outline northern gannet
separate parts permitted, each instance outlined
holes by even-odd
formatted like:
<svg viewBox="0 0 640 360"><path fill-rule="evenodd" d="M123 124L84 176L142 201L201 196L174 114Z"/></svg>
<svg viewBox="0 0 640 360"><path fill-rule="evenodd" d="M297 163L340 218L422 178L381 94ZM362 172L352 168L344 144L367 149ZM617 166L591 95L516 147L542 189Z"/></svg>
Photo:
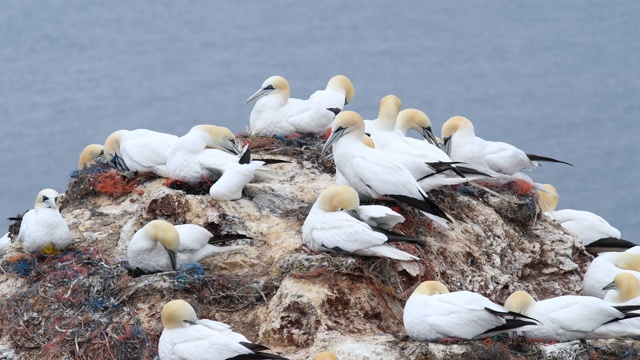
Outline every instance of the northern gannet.
<svg viewBox="0 0 640 360"><path fill-rule="evenodd" d="M134 270L138 269L143 272L148 273L177 270L182 263L196 263L217 253L239 249L239 246L220 247L210 244L213 234L197 225L191 224L175 226L163 220L153 220L136 232L130 241L127 250L127 256L130 268Z"/></svg>
<svg viewBox="0 0 640 360"><path fill-rule="evenodd" d="M364 128L364 123L360 115L351 111L344 111L337 115L333 123L331 135L325 144L322 151L323 155L332 146L336 167L344 178L361 196L374 199L389 198L406 203L423 211L429 217L443 226L447 226L443 219L450 220L447 216L427 195L407 168L397 163L396 158L385 154L379 150L371 148L363 144Z"/></svg>
<svg viewBox="0 0 640 360"><path fill-rule="evenodd" d="M558 194L556 188L549 184L543 184L544 187L547 191L538 190L541 210L550 218L559 222L561 226L574 234L582 241L583 245L588 252L594 255L603 252L624 251L636 245L630 241L621 239L621 234L619 230L612 226L605 220L601 217L591 212L585 211L568 209L556 210L558 202Z"/></svg>
<svg viewBox="0 0 640 360"><path fill-rule="evenodd" d="M355 190L346 186L331 186L323 191L315 202L302 227L302 240L312 250L347 252L365 256L387 257L398 260L417 260L418 258L387 244L391 242L408 242L424 245L424 243L416 239L388 231L395 224L404 220L402 216L385 207L379 206L374 208L368 207L361 208L359 204L359 197Z"/></svg>
<svg viewBox="0 0 640 360"><path fill-rule="evenodd" d="M205 319L198 319L194 309L189 303L183 300L174 300L167 303L162 309L161 318L164 329L160 337L158 345L159 356L163 360L217 360L240 359L279 359L286 360L286 358L265 352L268 348L259 344L252 343L242 335L231 330L230 326L224 323Z"/></svg>
<svg viewBox="0 0 640 360"><path fill-rule="evenodd" d="M38 193L35 203L34 208L25 213L21 220L20 229L17 238L18 241L22 242L22 246L25 251L31 253L39 252L47 254L54 254L63 251L72 244L72 237L68 225L61 215L56 204L56 200L60 194L56 191L52 189L44 189Z"/></svg>
<svg viewBox="0 0 640 360"><path fill-rule="evenodd" d="M178 137L174 135L157 132L145 129L138 129L134 130L119 130L109 135L105 142L104 151L106 160L117 170L123 172L137 172L142 173L155 172L156 166L165 164L170 150Z"/></svg>
<svg viewBox="0 0 640 360"><path fill-rule="evenodd" d="M565 162L551 158L528 154L512 145L502 142L487 141L475 135L473 124L466 118L459 116L454 116L444 123L442 129L442 136L445 151L453 161L464 162L467 166L492 176L507 175L514 175L523 170L531 170L536 166L538 161L558 162L571 165Z"/></svg>
<svg viewBox="0 0 640 360"><path fill-rule="evenodd" d="M510 311L518 313L537 319L542 325L523 331L526 338L562 341L568 341L587 338L602 338L622 336L628 336L616 330L614 334L612 324L627 321L637 315L629 312L633 309L617 308L603 300L595 297L571 295L555 297L536 302L531 295L524 291L515 291L506 301L504 307ZM636 329L635 334L640 334L640 328ZM627 326L623 323L622 327L624 332Z"/></svg>
<svg viewBox="0 0 640 360"><path fill-rule="evenodd" d="M405 304L403 315L403 321L406 332L412 339L420 341L434 341L445 338L457 338L470 339L486 337L503 332L520 330L524 327L535 327L539 323L529 317L515 316L504 308L481 295L473 292L465 291L449 292L446 286L436 281L425 281L416 288Z"/></svg>
<svg viewBox="0 0 640 360"><path fill-rule="evenodd" d="M104 158L104 146L100 144L90 144L85 147L81 153L78 163L78 170L81 170L85 168L90 166L95 163L97 158Z"/></svg>
<svg viewBox="0 0 640 360"><path fill-rule="evenodd" d="M290 89L288 81L280 76L272 76L265 81L257 92L247 99L247 103L257 100L250 116L250 131L252 135L264 135L264 136L297 134L318 134L324 132L330 125L336 113L332 111L305 100L290 98Z"/></svg>
<svg viewBox="0 0 640 360"><path fill-rule="evenodd" d="M331 78L327 84L325 90L319 90L315 92L309 97L308 102L315 105L319 108L326 109L333 109L332 111L336 113L343 110L344 106L351 102L355 94L355 90L349 78L343 75L336 75Z"/></svg>

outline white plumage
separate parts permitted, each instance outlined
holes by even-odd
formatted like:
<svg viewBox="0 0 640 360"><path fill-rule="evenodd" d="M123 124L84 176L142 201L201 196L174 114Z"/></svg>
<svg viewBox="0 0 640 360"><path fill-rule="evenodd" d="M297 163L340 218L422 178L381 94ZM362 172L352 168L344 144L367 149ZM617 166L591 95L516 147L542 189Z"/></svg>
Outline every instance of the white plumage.
<svg viewBox="0 0 640 360"><path fill-rule="evenodd" d="M305 244L312 250L334 251L342 251L367 256L387 257L399 260L417 260L418 258L387 244L390 240L389 235L375 230L371 227L380 224L380 228L386 230L404 219L402 216L385 207L379 206L373 208L359 206L359 198L357 192L348 186L331 186L322 192L314 204L302 227L302 238ZM404 236L404 241L416 242L416 240Z"/></svg>
<svg viewBox="0 0 640 360"><path fill-rule="evenodd" d="M68 226L66 222L62 217L57 207L56 203L59 193L52 189L43 189L37 196L35 203L34 208L25 213L21 220L20 229L17 238L22 244L24 250L30 253L38 252L53 253L62 251L72 244L71 234Z"/></svg>
<svg viewBox="0 0 640 360"><path fill-rule="evenodd" d="M168 155L165 165L156 166L156 173L162 176L184 181L190 184L196 184L203 181L215 181L210 190L210 195L217 200L235 200L241 197L243 187L257 177L269 178L271 170L263 167L264 161L251 161L248 153L244 160L240 155L245 155L237 146L234 135L226 128L209 125L199 125L194 127L186 134L178 139L174 144ZM243 150L248 152L248 147Z"/></svg>
<svg viewBox="0 0 640 360"><path fill-rule="evenodd" d="M574 234L580 239L587 250L593 254L604 252L619 251L623 251L636 245L629 241L621 239L621 234L619 230L612 226L605 220L601 217L591 212L568 209L556 210L559 198L556 188L549 184L543 184L544 190L538 190L540 201L540 206L545 215L554 220L559 222L561 226Z"/></svg>
<svg viewBox="0 0 640 360"><path fill-rule="evenodd" d="M535 326L537 322L527 319L505 319L509 315L506 309L479 294L467 291L461 291L450 293L442 283L435 281L426 281L419 285L414 291L405 304L403 315L403 321L405 329L408 335L415 340L424 341L435 341L440 339L453 337L467 339L479 338L492 335L496 333L520 329L524 326Z"/></svg>
<svg viewBox="0 0 640 360"><path fill-rule="evenodd" d="M226 360L242 355L247 355L247 358L260 359L287 359L276 355L262 352L269 349L261 345L252 343L242 335L231 330L229 325L219 322L206 319L199 320L192 306L184 300L174 300L167 303L163 308L161 316L164 328L158 343L159 356L163 360Z"/></svg>
<svg viewBox="0 0 640 360"><path fill-rule="evenodd" d="M250 115L250 131L252 135L262 135L266 136L279 135L287 135L296 133L303 134L316 134L324 132L330 125L335 116L335 113L306 100L290 98L290 88L287 80L279 76L272 76L265 81L257 92L248 99L247 103L258 99Z"/></svg>
<svg viewBox="0 0 640 360"><path fill-rule="evenodd" d="M514 175L523 170L531 170L538 165L536 160L532 162L531 158L541 161L563 162L554 159L528 154L512 145L504 142L487 141L475 135L473 124L466 118L459 116L454 116L443 124L441 136L444 142L444 149L453 161L460 161L477 170L493 176L506 175Z"/></svg>
<svg viewBox="0 0 640 360"><path fill-rule="evenodd" d="M400 110L401 105L401 101L396 95L387 95L380 100L379 113L378 118L371 120L364 120L364 132L370 135L376 144L376 147L390 133L400 136L402 136L401 131L395 128L396 123L396 119Z"/></svg>
<svg viewBox="0 0 640 360"><path fill-rule="evenodd" d="M336 75L329 80L325 89L316 91L309 97L308 102L322 109L336 109L341 111L344 107L346 105L351 102L355 94L355 90L349 78L343 75Z"/></svg>
<svg viewBox="0 0 640 360"><path fill-rule="evenodd" d="M155 172L155 167L166 163L169 152L178 137L174 135L152 131L145 129L130 130L119 130L111 134L105 141L104 150L106 159L119 171L128 171L144 173L151 172Z"/></svg>
<svg viewBox="0 0 640 360"><path fill-rule="evenodd" d="M604 298L605 292L602 288L608 284L614 279L616 275L622 272L628 272L640 279L640 255L636 255L629 250L625 252L614 252L602 253L591 261L583 279L583 294L600 298Z"/></svg>
<svg viewBox="0 0 640 360"><path fill-rule="evenodd" d="M409 170L397 161L396 157L388 156L379 150L371 148L363 144L364 124L359 114L351 111L342 111L335 119L332 128L332 133L323 148L323 153L333 146L333 154L336 167L344 178L358 193L362 197L378 199L385 198L392 198L409 204L424 211L426 215L443 226L447 226L443 219L448 217L428 197Z"/></svg>
<svg viewBox="0 0 640 360"><path fill-rule="evenodd" d="M505 309L534 318L541 322L540 326L524 331L524 335L528 338L561 341L568 341L587 338L604 338L624 336L628 323L619 322L627 315L602 299L589 296L561 296L536 302L529 294L523 291L516 291L505 302ZM640 327L635 332L640 334Z"/></svg>
<svg viewBox="0 0 640 360"><path fill-rule="evenodd" d="M209 241L213 235L205 229L197 225L192 224L180 225L175 226L163 220L153 220L136 232L130 241L127 250L127 257L131 269L138 269L147 273L176 270L184 263L196 263L217 253L239 249L239 246L220 247L210 244Z"/></svg>

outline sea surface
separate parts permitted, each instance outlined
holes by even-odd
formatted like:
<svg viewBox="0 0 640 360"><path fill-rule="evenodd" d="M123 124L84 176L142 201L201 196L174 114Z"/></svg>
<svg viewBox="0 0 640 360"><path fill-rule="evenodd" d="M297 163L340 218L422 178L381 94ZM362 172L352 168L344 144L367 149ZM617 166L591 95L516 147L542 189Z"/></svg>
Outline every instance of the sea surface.
<svg viewBox="0 0 640 360"><path fill-rule="evenodd" d="M530 174L538 182L555 184L561 196L558 208L582 209L597 213L621 230L624 238L640 242L640 151L640 1L384 1L380 0L336 1L68 1L0 0L0 177L0 231L11 223L4 219L32 208L38 191L50 187L63 192L85 144L102 143L114 130L144 128L182 135L195 125L205 123L224 125L236 132L245 131L252 106L244 102L269 76L277 74L289 79L292 97L307 98L313 91L324 88L331 75L345 74L353 81L357 94L347 109L358 111L366 119L376 118L380 98L390 93L401 97L404 108L418 108L428 113L438 134L442 123L453 115L464 115L474 122L477 135L486 139L509 142L530 153L558 158L573 163L573 167L548 163Z"/></svg>

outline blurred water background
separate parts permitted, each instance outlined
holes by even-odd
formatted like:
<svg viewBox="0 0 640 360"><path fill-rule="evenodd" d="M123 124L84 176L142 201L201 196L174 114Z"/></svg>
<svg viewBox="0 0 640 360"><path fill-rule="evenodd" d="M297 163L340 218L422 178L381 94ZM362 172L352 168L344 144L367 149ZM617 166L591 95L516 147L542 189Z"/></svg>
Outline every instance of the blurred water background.
<svg viewBox="0 0 640 360"><path fill-rule="evenodd" d="M245 131L252 106L244 103L268 76L279 74L290 80L292 97L307 98L313 91L323 88L331 75L346 74L356 86L356 97L346 108L360 112L364 118L376 118L380 97L392 93L402 98L404 108L419 108L429 115L438 134L443 121L454 115L464 115L474 122L477 134L485 139L509 142L531 153L555 157L574 163L575 167L547 164L531 173L536 182L555 184L561 196L559 207L588 210L599 214L621 230L625 239L640 241L638 206L640 190L636 183L640 170L639 152L640 60L640 1L622 1L391 1L373 0L313 2L293 1L68 1L1 1L0 8L0 121L2 125L0 148L0 230L10 225L5 218L32 208L38 191L49 186L63 193L81 150L89 143L101 143L114 130L145 128L182 135L194 125L204 123L224 125L236 132Z"/></svg>

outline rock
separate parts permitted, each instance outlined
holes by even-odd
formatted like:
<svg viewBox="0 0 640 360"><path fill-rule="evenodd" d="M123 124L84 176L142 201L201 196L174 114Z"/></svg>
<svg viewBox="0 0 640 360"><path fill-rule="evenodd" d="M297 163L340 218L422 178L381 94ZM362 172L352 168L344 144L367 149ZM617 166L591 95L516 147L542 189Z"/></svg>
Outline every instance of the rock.
<svg viewBox="0 0 640 360"><path fill-rule="evenodd" d="M394 229L426 241L426 248L403 243L396 246L422 259L418 262L402 263L387 259L310 252L301 243L301 225L318 194L334 182L332 165L319 154L323 142L307 138L294 139L244 138L251 146L255 158L279 158L292 162L270 166L283 174L283 180L248 184L238 201L214 201L207 194L207 189L181 189L164 179L147 176L121 181L130 192L105 194L97 190L101 172L87 173L71 180L62 212L76 241L76 250L59 256L45 258L22 254L15 246L1 259L5 275L0 283L2 296L0 358L156 358L157 340L162 330L159 311L168 300L181 298L191 302L200 317L226 322L236 331L293 359L308 359L320 351L333 350L341 359L506 358L514 354L548 357L620 354L622 347L636 355L640 348L635 340L539 345L507 338L446 344L416 343L403 334L402 315L403 304L419 282L431 279L443 281L452 290L474 290L501 304L512 291L525 289L538 298L580 293L583 270L591 258L574 238L556 223L538 216L534 193L517 194L506 187L494 187L500 197L469 185L432 191L433 198L455 221L448 230L437 226L415 210L386 201L407 218ZM136 231L153 219L200 224L215 234L245 234L253 238L228 242L247 245L241 250L221 254L178 271L137 277L125 269L127 243ZM109 174L112 187L121 182Z"/></svg>

